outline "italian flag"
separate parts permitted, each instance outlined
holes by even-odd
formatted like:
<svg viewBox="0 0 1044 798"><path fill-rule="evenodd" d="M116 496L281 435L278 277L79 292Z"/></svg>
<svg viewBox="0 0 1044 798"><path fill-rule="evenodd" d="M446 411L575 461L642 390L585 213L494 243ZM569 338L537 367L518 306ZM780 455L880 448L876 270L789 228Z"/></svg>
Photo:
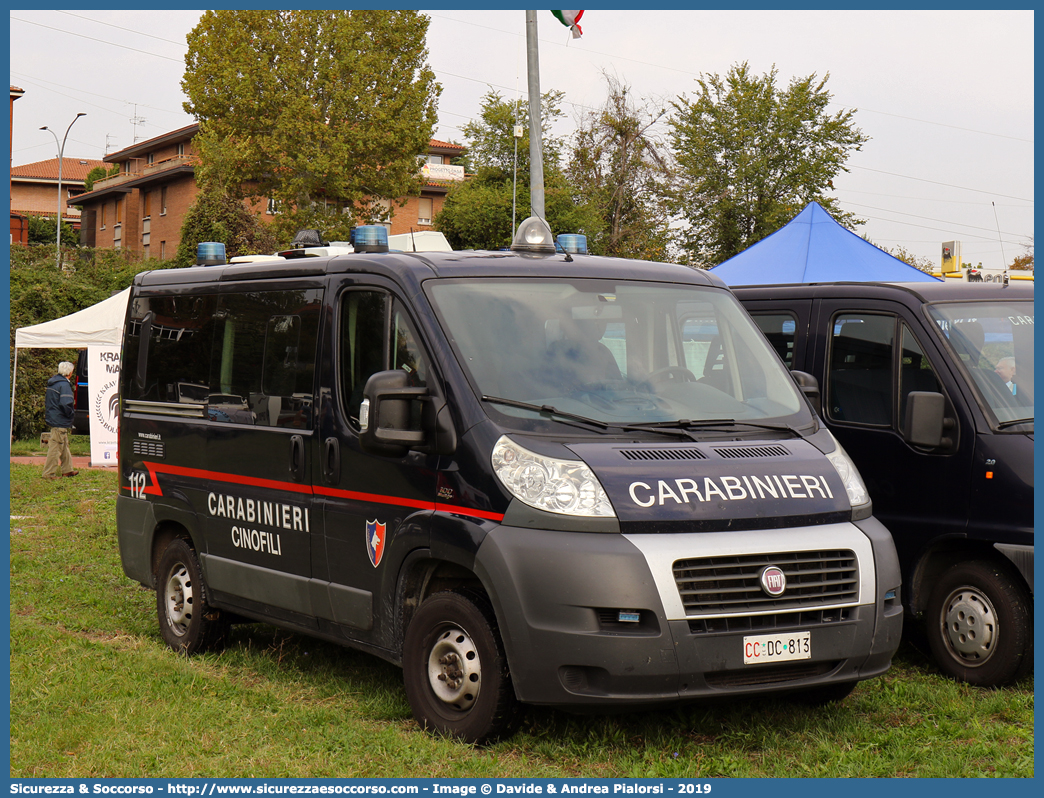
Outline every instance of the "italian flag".
<svg viewBox="0 0 1044 798"><path fill-rule="evenodd" d="M564 25L571 29L573 38L581 38L582 32L579 23L584 13L584 10L552 10L552 14Z"/></svg>

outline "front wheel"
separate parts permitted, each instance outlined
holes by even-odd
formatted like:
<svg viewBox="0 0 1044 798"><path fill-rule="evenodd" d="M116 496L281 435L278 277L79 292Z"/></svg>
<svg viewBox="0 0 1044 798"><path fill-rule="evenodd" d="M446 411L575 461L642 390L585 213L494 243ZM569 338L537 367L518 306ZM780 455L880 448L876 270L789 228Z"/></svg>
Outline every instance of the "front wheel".
<svg viewBox="0 0 1044 798"><path fill-rule="evenodd" d="M226 640L230 624L220 611L209 607L206 602L202 573L196 553L184 539L171 540L161 557L157 577L157 612L161 634L165 642L174 650L189 655L220 648Z"/></svg>
<svg viewBox="0 0 1044 798"><path fill-rule="evenodd" d="M927 632L932 653L938 665L948 676L979 686L997 686L1011 683L1026 674L1032 666L1033 653L1031 600L1025 588L1005 571L988 562L969 561L957 563L943 572L930 595L927 607Z"/></svg>
<svg viewBox="0 0 1044 798"><path fill-rule="evenodd" d="M414 716L424 729L482 746L510 736L522 720L522 708L515 695L494 614L483 594L468 592L437 592L423 602L410 622L404 639L403 664L405 688Z"/></svg>

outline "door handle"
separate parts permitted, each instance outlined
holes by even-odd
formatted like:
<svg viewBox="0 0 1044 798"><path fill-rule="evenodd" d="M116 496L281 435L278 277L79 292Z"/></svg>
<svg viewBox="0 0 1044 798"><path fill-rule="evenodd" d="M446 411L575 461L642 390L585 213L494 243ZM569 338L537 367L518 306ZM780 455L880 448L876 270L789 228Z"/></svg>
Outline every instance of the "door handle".
<svg viewBox="0 0 1044 798"><path fill-rule="evenodd" d="M305 449L303 436L299 435L293 435L290 440L289 470L296 481L303 482L305 473Z"/></svg>
<svg viewBox="0 0 1044 798"><path fill-rule="evenodd" d="M335 437L329 437L324 442L323 470L324 478L328 484L337 484L340 480L340 451L339 440Z"/></svg>

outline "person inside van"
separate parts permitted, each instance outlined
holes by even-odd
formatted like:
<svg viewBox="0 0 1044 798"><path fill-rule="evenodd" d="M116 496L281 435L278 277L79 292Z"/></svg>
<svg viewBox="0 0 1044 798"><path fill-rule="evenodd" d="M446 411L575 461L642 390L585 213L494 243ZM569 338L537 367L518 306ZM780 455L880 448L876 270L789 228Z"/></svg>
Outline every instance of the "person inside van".
<svg viewBox="0 0 1044 798"><path fill-rule="evenodd" d="M1010 357L1002 357L996 364L995 371L1005 383L1006 387L1011 391L1012 395L1017 395L1017 386L1015 382L1016 371L1015 358Z"/></svg>
<svg viewBox="0 0 1044 798"><path fill-rule="evenodd" d="M565 319L560 322L563 336L551 343L548 350L553 368L561 373L562 384L570 385L577 391L584 386L622 379L619 367L611 351L601 341L607 327L607 322L596 318L586 319Z"/></svg>

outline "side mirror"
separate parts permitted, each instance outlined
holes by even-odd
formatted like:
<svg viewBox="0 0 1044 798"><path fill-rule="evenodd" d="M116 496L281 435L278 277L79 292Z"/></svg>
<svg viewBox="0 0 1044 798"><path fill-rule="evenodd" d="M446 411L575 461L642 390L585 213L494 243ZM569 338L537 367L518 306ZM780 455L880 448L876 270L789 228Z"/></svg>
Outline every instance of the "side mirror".
<svg viewBox="0 0 1044 798"><path fill-rule="evenodd" d="M401 370L389 370L371 375L364 386L363 394L364 398L360 414L360 444L366 452L393 457L402 457L412 448L432 454L449 454L456 449L456 437L445 401L432 395L428 387L412 387L407 384L410 375Z"/></svg>
<svg viewBox="0 0 1044 798"><path fill-rule="evenodd" d="M950 444L950 439L944 438L945 420L945 398L941 393L913 391L907 395L904 431L904 440L911 445L930 448L936 448Z"/></svg>
<svg viewBox="0 0 1044 798"><path fill-rule="evenodd" d="M810 403L817 415L822 416L821 399L821 394L818 380L811 374L803 371L793 370L791 374L802 393Z"/></svg>

